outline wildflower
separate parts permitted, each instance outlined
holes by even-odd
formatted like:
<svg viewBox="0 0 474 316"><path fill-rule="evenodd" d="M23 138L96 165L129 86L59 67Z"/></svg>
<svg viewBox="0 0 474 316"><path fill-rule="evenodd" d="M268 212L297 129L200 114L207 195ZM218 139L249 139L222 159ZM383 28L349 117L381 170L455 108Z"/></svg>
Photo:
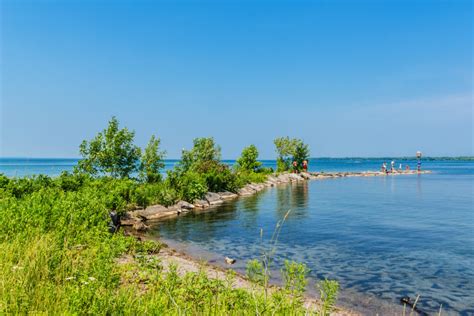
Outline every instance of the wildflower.
<svg viewBox="0 0 474 316"><path fill-rule="evenodd" d="M92 281L96 281L96 278L92 277L88 277L89 280Z"/></svg>
<svg viewBox="0 0 474 316"><path fill-rule="evenodd" d="M66 281L74 280L75 278L76 277L73 276L65 278Z"/></svg>
<svg viewBox="0 0 474 316"><path fill-rule="evenodd" d="M24 267L16 265L12 267L12 270L20 270L24 268Z"/></svg>

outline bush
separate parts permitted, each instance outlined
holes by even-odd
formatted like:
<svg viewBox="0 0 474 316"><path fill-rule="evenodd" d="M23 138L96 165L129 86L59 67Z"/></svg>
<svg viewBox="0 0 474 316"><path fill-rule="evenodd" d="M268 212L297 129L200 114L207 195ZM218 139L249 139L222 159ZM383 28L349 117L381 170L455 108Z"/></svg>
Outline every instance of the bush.
<svg viewBox="0 0 474 316"><path fill-rule="evenodd" d="M258 172L261 167L262 163L257 160L258 156L258 151L256 147L257 146L251 145L243 149L240 159L239 157L236 162L236 166L238 170L253 172Z"/></svg>
<svg viewBox="0 0 474 316"><path fill-rule="evenodd" d="M197 199L201 199L208 190L205 178L197 172L189 171L182 173L175 171L169 171L166 182L168 187L172 187L176 190L177 196L179 199L187 201L192 202Z"/></svg>

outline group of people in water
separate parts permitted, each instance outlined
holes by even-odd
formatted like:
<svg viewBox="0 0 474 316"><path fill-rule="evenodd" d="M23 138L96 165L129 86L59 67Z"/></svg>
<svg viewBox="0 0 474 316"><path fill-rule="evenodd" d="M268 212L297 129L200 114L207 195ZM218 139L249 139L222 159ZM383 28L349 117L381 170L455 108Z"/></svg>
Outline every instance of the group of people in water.
<svg viewBox="0 0 474 316"><path fill-rule="evenodd" d="M387 163L385 162L382 164L381 171L387 173L392 173L396 172L395 165L395 161L391 161L390 168L391 169L387 168ZM403 167L401 163L400 162L398 170L400 173L403 169ZM408 164L405 166L405 170L410 170L410 168Z"/></svg>

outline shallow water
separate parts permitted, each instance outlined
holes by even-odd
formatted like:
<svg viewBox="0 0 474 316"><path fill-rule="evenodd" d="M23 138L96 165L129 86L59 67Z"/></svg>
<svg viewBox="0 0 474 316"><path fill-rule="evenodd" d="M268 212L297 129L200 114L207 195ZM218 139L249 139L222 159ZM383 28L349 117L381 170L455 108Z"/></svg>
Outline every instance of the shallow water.
<svg viewBox="0 0 474 316"><path fill-rule="evenodd" d="M237 270L244 271L246 261L259 256L263 245L267 244L276 224L287 211L291 211L281 231L276 254L274 275L278 278L278 269L285 258L306 263L311 270L310 276L312 280L327 278L338 279L343 289L340 300L341 304L369 314L401 314L400 297L407 295L413 298L420 294L419 308L431 314L437 312L441 303L444 314L457 314L472 315L474 311L474 233L473 194L474 164L466 162L437 162L431 164L434 174L379 177L357 177L319 180L270 188L256 195L230 202L212 211L190 214L158 224L152 233L168 241L173 246L220 264L224 256L238 258ZM260 229L263 229L263 243L260 239Z"/></svg>

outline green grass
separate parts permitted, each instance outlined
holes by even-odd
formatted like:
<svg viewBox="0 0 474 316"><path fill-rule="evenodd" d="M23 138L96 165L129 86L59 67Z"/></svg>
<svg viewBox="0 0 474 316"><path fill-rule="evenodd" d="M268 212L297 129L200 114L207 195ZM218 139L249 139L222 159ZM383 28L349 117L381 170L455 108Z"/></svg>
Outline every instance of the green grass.
<svg viewBox="0 0 474 316"><path fill-rule="evenodd" d="M275 290L270 296L258 285L252 290L237 289L232 287L232 277L221 281L208 278L205 273L189 273L180 277L173 268L168 274L162 271L160 263L152 254L159 251L160 244L139 241L120 232L116 234L108 234L109 210L119 208L126 209L127 205L134 202L131 188L136 185L130 180L116 180L69 178L50 179L46 177L12 180L0 176L0 314L127 314L174 314L178 315L187 314L304 314L301 298L301 290L296 294L294 286ZM290 283L303 284L301 269L293 265L288 267ZM125 255L135 258L132 262L118 265L117 260Z"/></svg>

